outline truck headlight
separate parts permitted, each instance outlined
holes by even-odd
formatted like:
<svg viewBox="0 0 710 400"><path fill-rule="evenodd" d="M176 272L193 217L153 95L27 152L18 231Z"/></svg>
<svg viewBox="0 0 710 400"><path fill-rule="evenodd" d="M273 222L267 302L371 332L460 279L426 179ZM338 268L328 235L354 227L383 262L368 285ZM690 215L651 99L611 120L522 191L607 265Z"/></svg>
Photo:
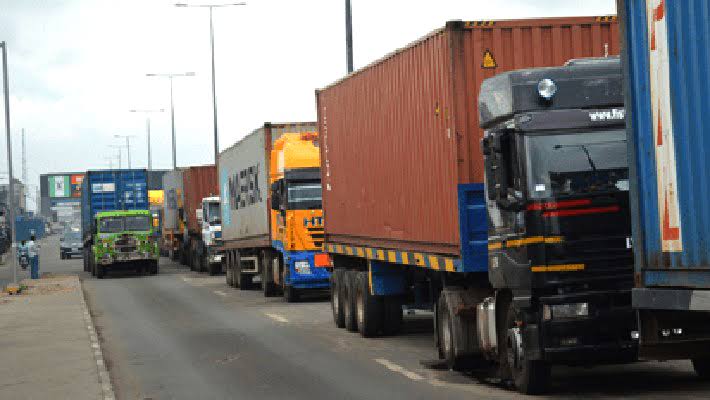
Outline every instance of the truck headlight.
<svg viewBox="0 0 710 400"><path fill-rule="evenodd" d="M309 274L311 273L310 269L310 265L308 261L296 261L294 265L295 271L299 274Z"/></svg>
<svg viewBox="0 0 710 400"><path fill-rule="evenodd" d="M552 305L543 305L543 320L558 319L568 319L588 317L589 313L588 303L584 302L585 303L575 303Z"/></svg>

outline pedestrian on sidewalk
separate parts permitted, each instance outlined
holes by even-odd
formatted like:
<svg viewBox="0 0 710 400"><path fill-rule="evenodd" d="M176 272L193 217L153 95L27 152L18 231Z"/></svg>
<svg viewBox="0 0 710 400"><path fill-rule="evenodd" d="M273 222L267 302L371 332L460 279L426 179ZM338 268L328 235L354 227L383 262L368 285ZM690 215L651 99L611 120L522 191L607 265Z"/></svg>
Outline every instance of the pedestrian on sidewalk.
<svg viewBox="0 0 710 400"><path fill-rule="evenodd" d="M30 240L26 245L28 249L28 254L30 259L30 263L31 279L39 279L39 251L40 245L34 242L36 241L35 235L31 235Z"/></svg>

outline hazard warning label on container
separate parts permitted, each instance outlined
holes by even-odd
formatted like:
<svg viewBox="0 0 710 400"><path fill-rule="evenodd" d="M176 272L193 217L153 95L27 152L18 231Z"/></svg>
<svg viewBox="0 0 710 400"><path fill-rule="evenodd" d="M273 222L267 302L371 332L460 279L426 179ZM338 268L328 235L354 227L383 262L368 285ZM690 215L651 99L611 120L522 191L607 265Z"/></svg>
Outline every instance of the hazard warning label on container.
<svg viewBox="0 0 710 400"><path fill-rule="evenodd" d="M486 49L483 55L482 68L488 69L492 69L497 67L497 64L494 57L492 53L489 49Z"/></svg>

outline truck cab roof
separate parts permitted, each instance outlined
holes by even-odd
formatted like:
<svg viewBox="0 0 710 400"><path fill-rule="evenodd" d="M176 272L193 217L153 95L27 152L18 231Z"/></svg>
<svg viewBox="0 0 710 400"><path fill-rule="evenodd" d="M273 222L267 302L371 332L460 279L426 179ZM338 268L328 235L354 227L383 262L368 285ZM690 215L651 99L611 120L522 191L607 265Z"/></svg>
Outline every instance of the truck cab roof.
<svg viewBox="0 0 710 400"><path fill-rule="evenodd" d="M535 111L544 111L568 109L583 109L623 107L624 101L621 66L618 56L606 59L582 59L570 60L566 66L517 70L500 74L486 80L482 83L479 98L479 106L480 126L485 129L510 119L517 114ZM548 99L544 97L539 85L552 86L552 96Z"/></svg>

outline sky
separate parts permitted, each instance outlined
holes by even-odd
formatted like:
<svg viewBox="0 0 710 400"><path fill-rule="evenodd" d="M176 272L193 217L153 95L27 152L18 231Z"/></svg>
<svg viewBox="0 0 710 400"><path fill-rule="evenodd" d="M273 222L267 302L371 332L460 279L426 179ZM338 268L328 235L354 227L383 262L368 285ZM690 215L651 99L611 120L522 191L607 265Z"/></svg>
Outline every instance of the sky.
<svg viewBox="0 0 710 400"><path fill-rule="evenodd" d="M42 173L80 171L118 166L116 146L126 143L113 135L131 135L131 167L147 167L146 114L130 113L130 109L165 109L163 113L151 114L152 157L154 170L172 168L169 82L165 78L147 78L145 74L195 72L195 77L174 78L174 101L178 167L213 163L213 134L208 9L174 7L175 1L155 0L0 0L0 41L7 41L14 176L21 177L21 129L26 131L28 184L33 198ZM220 149L224 149L265 122L315 121L315 90L340 78L346 73L344 6L343 0L246 0L248 5L215 9L214 18L217 110ZM615 0L352 0L354 63L356 70L455 19L476 20L615 14ZM7 179L7 150L3 139L0 148L0 177ZM193 0L189 4L208 4L203 0ZM124 169L127 161L124 147L122 159Z"/></svg>

